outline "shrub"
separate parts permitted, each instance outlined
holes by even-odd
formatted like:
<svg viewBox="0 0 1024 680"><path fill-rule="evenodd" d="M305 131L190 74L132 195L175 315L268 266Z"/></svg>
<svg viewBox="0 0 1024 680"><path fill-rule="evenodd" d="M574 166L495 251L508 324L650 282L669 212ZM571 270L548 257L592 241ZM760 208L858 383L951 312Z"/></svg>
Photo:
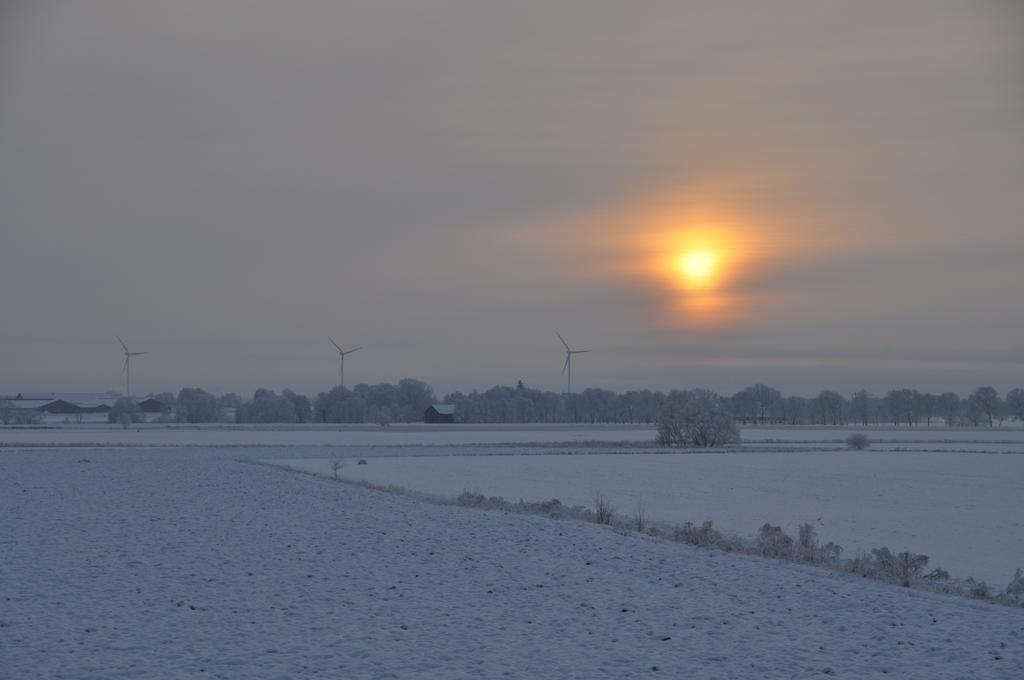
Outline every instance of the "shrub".
<svg viewBox="0 0 1024 680"><path fill-rule="evenodd" d="M912 553L907 551L895 554L887 547L872 549L872 559L865 574L886 580L895 581L908 588L912 581L921 578L923 571L929 560L929 556Z"/></svg>
<svg viewBox="0 0 1024 680"><path fill-rule="evenodd" d="M900 553L897 557L897 574L903 587L909 587L912 579L916 579L921 577L924 568L930 559L927 555L916 554L905 551Z"/></svg>
<svg viewBox="0 0 1024 680"><path fill-rule="evenodd" d="M804 561L813 562L817 551L817 538L815 528L810 524L806 522L798 527L797 552L797 558Z"/></svg>
<svg viewBox="0 0 1024 680"><path fill-rule="evenodd" d="M980 599L991 599L992 593L990 586L983 581L976 581L972 578L967 578L966 582L968 586L968 594L971 598Z"/></svg>
<svg viewBox="0 0 1024 680"><path fill-rule="evenodd" d="M716 447L740 442L739 431L723 400L717 395L707 390L694 390L689 392L681 393L666 403L657 416L657 441L660 446Z"/></svg>
<svg viewBox="0 0 1024 680"><path fill-rule="evenodd" d="M778 526L774 526L767 523L760 528L757 539L759 549L762 555L779 558L786 558L793 554L794 540L789 536Z"/></svg>
<svg viewBox="0 0 1024 680"><path fill-rule="evenodd" d="M527 507L532 511L551 516L562 516L564 507L560 500L556 498L546 501L542 501L534 503L524 503L523 505Z"/></svg>
<svg viewBox="0 0 1024 680"><path fill-rule="evenodd" d="M854 433L846 438L845 443L848 449L853 450L863 450L869 447L871 443L867 436L862 433Z"/></svg>
<svg viewBox="0 0 1024 680"><path fill-rule="evenodd" d="M875 574L889 578L894 578L896 573L896 557L888 547L872 549L871 554L872 560L869 567Z"/></svg>
<svg viewBox="0 0 1024 680"><path fill-rule="evenodd" d="M642 502L637 504L635 516L635 528L637 532L644 533L648 527L648 523L645 509Z"/></svg>
<svg viewBox="0 0 1024 680"><path fill-rule="evenodd" d="M1017 568L1013 578L1006 588L1006 593L1015 603L1019 603L1024 592L1024 574L1020 568Z"/></svg>
<svg viewBox="0 0 1024 680"><path fill-rule="evenodd" d="M842 551L842 547L830 542L824 545L819 544L814 527L808 523L804 523L798 529L798 536L794 556L795 560L816 564L832 564L838 560Z"/></svg>
<svg viewBox="0 0 1024 680"><path fill-rule="evenodd" d="M677 529L674 536L675 540L691 545L706 547L716 545L719 541L719 536L717 531L713 527L712 521L708 520L698 526L690 522L686 522L682 527Z"/></svg>
<svg viewBox="0 0 1024 680"><path fill-rule="evenodd" d="M602 494L598 492L595 496L595 518L597 523L609 525L612 524L614 509L609 500Z"/></svg>
<svg viewBox="0 0 1024 680"><path fill-rule="evenodd" d="M486 500L486 496L478 491L467 491L469 490L463 492L458 496L456 501L459 506L481 506L485 504Z"/></svg>

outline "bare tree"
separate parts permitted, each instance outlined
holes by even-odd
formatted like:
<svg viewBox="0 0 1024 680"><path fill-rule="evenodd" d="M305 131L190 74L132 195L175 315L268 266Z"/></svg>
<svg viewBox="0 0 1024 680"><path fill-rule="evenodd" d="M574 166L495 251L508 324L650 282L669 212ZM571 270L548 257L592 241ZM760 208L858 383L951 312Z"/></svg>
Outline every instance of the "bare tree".
<svg viewBox="0 0 1024 680"><path fill-rule="evenodd" d="M862 389L853 394L850 401L851 414L856 420L860 421L862 425L867 426L870 418L872 397L866 390Z"/></svg>
<svg viewBox="0 0 1024 680"><path fill-rule="evenodd" d="M1005 404L1008 415L1016 418L1019 422L1024 423L1024 389L1020 388L1015 388L1008 392L1005 399Z"/></svg>
<svg viewBox="0 0 1024 680"><path fill-rule="evenodd" d="M1000 404L998 394L994 388L986 386L980 387L969 397L968 402L969 411L975 411L976 414L980 414L986 420L989 427L992 427L994 418L997 414Z"/></svg>
<svg viewBox="0 0 1024 680"><path fill-rule="evenodd" d="M822 415L823 424L839 425L842 418L842 412L846 402L842 395L834 391L826 390L820 393L816 400L819 409Z"/></svg>
<svg viewBox="0 0 1024 680"><path fill-rule="evenodd" d="M929 427L933 418L934 419L937 406L937 397L929 393L922 393L914 391L913 409L917 420L924 419Z"/></svg>
<svg viewBox="0 0 1024 680"><path fill-rule="evenodd" d="M915 421L914 401L915 401L916 390L906 389L891 389L887 394L885 398L886 406L894 425L899 425L904 420L908 426L912 426Z"/></svg>
<svg viewBox="0 0 1024 680"><path fill-rule="evenodd" d="M611 524L614 516L614 509L609 500L601 493L595 494L595 518L598 524Z"/></svg>
<svg viewBox="0 0 1024 680"><path fill-rule="evenodd" d="M951 427L955 425L961 412L962 399L956 394L951 392L947 392L939 395L936 399L936 406L940 415L943 419L947 426Z"/></svg>

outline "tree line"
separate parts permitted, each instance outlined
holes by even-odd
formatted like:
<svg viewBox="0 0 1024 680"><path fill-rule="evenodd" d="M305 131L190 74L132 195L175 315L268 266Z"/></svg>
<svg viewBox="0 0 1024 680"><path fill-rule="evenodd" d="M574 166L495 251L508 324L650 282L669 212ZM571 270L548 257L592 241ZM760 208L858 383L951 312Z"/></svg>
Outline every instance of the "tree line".
<svg viewBox="0 0 1024 680"><path fill-rule="evenodd" d="M290 390L257 389L250 399L231 393L217 396L198 388L183 388L177 395L168 392L149 395L167 406L162 420L185 423L220 422L255 423L369 423L382 424L422 421L424 409L437 402L454 405L456 423L583 423L654 424L665 405L685 400L693 391L630 390L622 393L593 387L571 395L529 388L520 381L514 386L496 386L484 391L452 392L438 399L431 385L408 377L396 383L360 384L350 388L338 386L311 399ZM736 422L747 425L870 425L887 424L909 427L938 424L949 426L995 426L1013 418L1024 423L1024 389L1015 387L1002 396L994 388L983 385L965 397L952 392L934 394L907 388L894 389L878 396L863 389L847 395L827 389L812 397L781 394L780 390L758 383L729 396L711 393ZM111 422L119 422L126 413L133 421L137 416L137 405L122 399L111 413Z"/></svg>

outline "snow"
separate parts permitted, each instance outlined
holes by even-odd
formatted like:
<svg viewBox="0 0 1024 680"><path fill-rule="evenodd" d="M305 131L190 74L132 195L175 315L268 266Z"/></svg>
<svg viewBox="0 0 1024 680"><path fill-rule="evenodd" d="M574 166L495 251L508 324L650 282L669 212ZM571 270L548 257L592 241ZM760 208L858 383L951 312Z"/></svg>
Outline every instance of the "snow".
<svg viewBox="0 0 1024 680"><path fill-rule="evenodd" d="M184 426L179 425L139 424L124 430L121 426L0 427L0 446L35 445L51 444L57 446L313 446L400 446L532 443L585 442L653 442L655 435L653 428L640 426L593 426L584 428L568 425L500 425L395 425L384 427L369 425L241 426L219 425Z"/></svg>
<svg viewBox="0 0 1024 680"><path fill-rule="evenodd" d="M788 678L794 677L1017 678L1024 676L1024 611L904 589L820 570L624 535L596 525L451 507L237 462L238 449L193 448L0 450L0 674L3 678L284 678L288 677L599 678L671 677Z"/></svg>
<svg viewBox="0 0 1024 680"><path fill-rule="evenodd" d="M942 426L909 428L905 427L879 426L861 427L854 424L837 427L810 426L798 427L747 427L742 429L743 441L774 442L842 442L851 434L860 432L866 434L872 442L944 442L979 443L1007 442L1016 444L1019 450L1024 450L1024 430L1018 426L969 428L949 428Z"/></svg>
<svg viewBox="0 0 1024 680"><path fill-rule="evenodd" d="M1024 455L844 452L636 454L467 456L374 459L364 466L349 458L339 473L342 478L402 487L430 494L453 497L468 489L513 500L540 501L558 498L563 504L592 507L597 492L607 497L619 513L632 517L640 503L649 519L678 524L709 519L726 532L753 535L764 522L781 525L792 534L803 521L813 523L822 539L842 545L847 553L882 546L930 555L932 564L961 577L973 576L999 588L1007 584L1017 566L1024 567L1024 519L1020 517L1021 490L1024 486ZM328 459L270 461L330 477L333 473Z"/></svg>
<svg viewBox="0 0 1024 680"><path fill-rule="evenodd" d="M79 425L32 427L0 427L0 447L29 446L147 446L322 447L326 446L397 447L425 447L500 447L506 451L511 447L519 447L524 452L534 448L562 447L568 450L577 450L582 446L612 447L626 445L632 450L646 447L656 451L654 428L637 425L445 425L399 424L383 427L372 425L210 425L140 424L124 429L119 425ZM875 450L932 450L1005 452L1024 453L1024 428L906 428L878 427L867 429L845 426L841 427L754 427L742 429L743 449L767 449L780 450L842 448L845 437L854 432L866 431ZM433 456L452 452L438 450Z"/></svg>

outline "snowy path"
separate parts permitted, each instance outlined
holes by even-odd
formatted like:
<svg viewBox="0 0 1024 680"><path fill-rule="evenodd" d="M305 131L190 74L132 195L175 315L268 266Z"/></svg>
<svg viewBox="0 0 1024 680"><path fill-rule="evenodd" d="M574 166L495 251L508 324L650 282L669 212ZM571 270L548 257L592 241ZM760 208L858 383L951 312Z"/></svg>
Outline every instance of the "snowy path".
<svg viewBox="0 0 1024 680"><path fill-rule="evenodd" d="M440 506L236 462L237 450L3 451L0 463L0 678L388 678L411 677L460 678L794 677L1024 678L1024 611L910 591L817 570L616 534L605 527Z"/></svg>

